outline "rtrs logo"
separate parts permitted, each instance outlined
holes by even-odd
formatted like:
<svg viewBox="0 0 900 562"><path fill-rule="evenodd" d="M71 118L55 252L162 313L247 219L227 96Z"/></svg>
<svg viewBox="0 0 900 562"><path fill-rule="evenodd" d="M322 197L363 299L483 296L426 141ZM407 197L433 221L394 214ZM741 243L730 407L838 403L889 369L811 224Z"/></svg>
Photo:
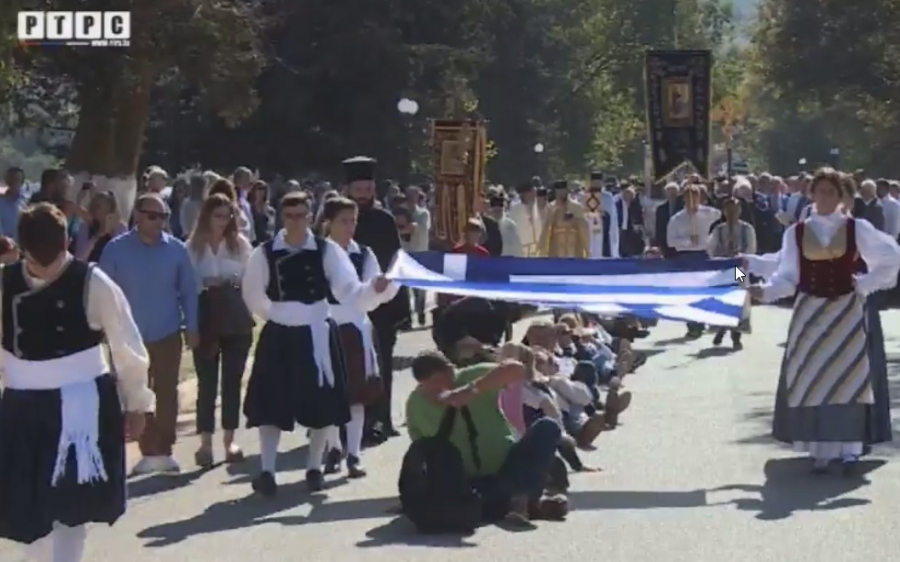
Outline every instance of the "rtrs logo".
<svg viewBox="0 0 900 562"><path fill-rule="evenodd" d="M31 11L29 12L18 12L18 39L20 44L27 46L80 46L103 47L130 47L130 12L51 12Z"/></svg>

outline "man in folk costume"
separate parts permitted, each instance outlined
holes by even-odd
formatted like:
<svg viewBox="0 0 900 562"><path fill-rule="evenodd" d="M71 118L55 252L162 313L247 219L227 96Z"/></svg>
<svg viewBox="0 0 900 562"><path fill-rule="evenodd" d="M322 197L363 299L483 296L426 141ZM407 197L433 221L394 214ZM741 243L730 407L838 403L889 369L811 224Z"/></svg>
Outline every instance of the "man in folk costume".
<svg viewBox="0 0 900 562"><path fill-rule="evenodd" d="M386 271L394 257L401 248L401 242L395 219L391 213L375 205L375 197L377 161L369 157L361 156L348 159L343 162L348 197L358 205L358 220L354 240L370 248L375 255L382 270ZM364 442L369 445L378 444L387 438L399 435L394 426L391 415L394 349L397 342L398 332L411 324L411 309L408 289L402 286L396 296L373 311L369 315L374 327L376 347L379 353L379 369L384 387L383 397L367 410Z"/></svg>
<svg viewBox="0 0 900 562"><path fill-rule="evenodd" d="M341 457L346 454L347 473L349 478L360 478L366 475L360 459L365 417L365 408L381 398L383 387L378 370L379 364L374 340L373 327L368 315L372 310L396 297L399 286L392 283L381 293L361 291L355 300L338 301L333 295L329 296L330 316L337 326L337 334L340 345L340 360L346 374L350 408L350 421L338 431L333 432L325 466L325 474L340 472ZM358 208L354 202L341 196L326 201L323 206L321 232L347 252L360 281L364 284L372 283L383 274L372 249L353 240L356 227Z"/></svg>
<svg viewBox="0 0 900 562"><path fill-rule="evenodd" d="M509 208L508 215L515 223L523 251L523 257L536 257L540 255L539 251L541 238L542 218L536 202L537 194L537 189L533 182L527 182L517 186L516 190L519 197L519 201L512 203Z"/></svg>
<svg viewBox="0 0 900 562"><path fill-rule="evenodd" d="M727 197L721 202L724 221L715 227L710 235L708 247L709 256L715 258L733 258L740 255L756 253L757 246L755 229L748 223L740 219L741 207L739 200L733 197ZM740 328L729 330L734 350L739 350L743 347L741 341L742 331L749 331L749 316L741 320ZM716 333L713 340L715 346L721 345L727 330L721 327Z"/></svg>
<svg viewBox="0 0 900 562"><path fill-rule="evenodd" d="M261 472L252 482L254 491L267 497L277 494L275 475L278 445L282 431L291 431L298 425L311 429L306 479L310 491L323 490L323 459L328 439L334 427L343 425L351 420L345 377L337 344L336 327L330 316L329 298L341 302L354 302L359 299L373 299L388 288L388 282L382 275L365 284L361 283L347 252L332 241L313 236L309 228L311 206L308 194L301 192L284 195L280 206L283 228L273 239L256 248L248 259L242 283L243 297L250 311L266 321L258 339L244 404L247 427L259 429Z"/></svg>
<svg viewBox="0 0 900 562"><path fill-rule="evenodd" d="M589 231L589 251L588 256L595 259L602 258L619 258L618 247L611 244L611 231L616 229L611 224L610 215L603 206L602 189L595 187L589 187L584 203Z"/></svg>
<svg viewBox="0 0 900 562"><path fill-rule="evenodd" d="M547 257L572 258L586 258L589 254L589 239L588 226L583 206L570 199L568 181L558 181L553 184L553 202L548 205L541 235L541 255Z"/></svg>
<svg viewBox="0 0 900 562"><path fill-rule="evenodd" d="M841 201L847 194L847 187L838 172L826 167L815 174L810 191L815 205L810 217L790 226L785 232L775 271L766 284L751 286L750 293L757 301L770 302L796 294L776 399L773 432L775 438L809 454L813 461L813 473L824 473L833 460L842 461L845 474L853 474L857 461L870 445L891 440L888 387L883 355L883 342L877 310L865 297L895 284L900 264L900 246L888 236L876 230L868 221L851 217L841 207ZM860 274L860 259L868 271Z"/></svg>
<svg viewBox="0 0 900 562"><path fill-rule="evenodd" d="M40 562L79 562L83 558L88 522L114 523L125 513L125 438L138 438L144 427L146 413L154 409L154 396L147 386L148 356L124 295L112 280L93 264L77 261L68 253L67 219L62 212L47 202L23 210L17 228L24 260L4 266L0 275L4 391L0 400L0 537L27 545L26 555ZM106 341L118 371L113 377L102 342Z"/></svg>

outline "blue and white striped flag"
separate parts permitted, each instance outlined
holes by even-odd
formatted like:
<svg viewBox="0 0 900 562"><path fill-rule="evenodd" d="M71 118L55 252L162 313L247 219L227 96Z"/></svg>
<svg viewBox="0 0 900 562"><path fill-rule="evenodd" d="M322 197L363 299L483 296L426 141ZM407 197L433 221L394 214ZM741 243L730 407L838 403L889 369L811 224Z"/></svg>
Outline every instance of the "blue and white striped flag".
<svg viewBox="0 0 900 562"><path fill-rule="evenodd" d="M475 296L493 300L511 301L564 308L570 307L609 316L627 315L698 322L723 327L736 327L745 313L746 291L737 284L734 272L740 261L731 259L687 260L604 259L594 260L543 258L485 257L437 252L400 252L386 276L408 287L462 296Z"/></svg>

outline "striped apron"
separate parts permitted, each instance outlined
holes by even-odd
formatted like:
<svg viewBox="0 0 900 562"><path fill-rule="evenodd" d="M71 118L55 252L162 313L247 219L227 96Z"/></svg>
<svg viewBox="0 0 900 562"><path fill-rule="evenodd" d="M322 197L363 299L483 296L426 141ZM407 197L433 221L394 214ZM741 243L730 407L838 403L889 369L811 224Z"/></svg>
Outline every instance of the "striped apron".
<svg viewBox="0 0 900 562"><path fill-rule="evenodd" d="M819 242L811 228L802 223L797 226L797 243L801 254L800 265L801 282L793 310L783 364L788 406L792 408L833 405L870 404L874 402L867 349L867 332L864 299L853 290L848 276L852 276L856 266L855 225L851 218L846 226L842 226L826 246ZM825 297L815 296L803 291L805 283L807 288L832 286L841 295Z"/></svg>

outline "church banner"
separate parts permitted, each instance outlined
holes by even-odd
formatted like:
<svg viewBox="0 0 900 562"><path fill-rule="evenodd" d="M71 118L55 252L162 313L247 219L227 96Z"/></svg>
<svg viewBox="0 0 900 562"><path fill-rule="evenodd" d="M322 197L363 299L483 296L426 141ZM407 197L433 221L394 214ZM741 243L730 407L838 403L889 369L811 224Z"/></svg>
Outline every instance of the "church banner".
<svg viewBox="0 0 900 562"><path fill-rule="evenodd" d="M645 62L645 78L648 124L654 180L661 181L688 164L703 177L709 177L710 144L711 65L712 61L711 52L706 50L673 50L669 51L647 51Z"/></svg>

